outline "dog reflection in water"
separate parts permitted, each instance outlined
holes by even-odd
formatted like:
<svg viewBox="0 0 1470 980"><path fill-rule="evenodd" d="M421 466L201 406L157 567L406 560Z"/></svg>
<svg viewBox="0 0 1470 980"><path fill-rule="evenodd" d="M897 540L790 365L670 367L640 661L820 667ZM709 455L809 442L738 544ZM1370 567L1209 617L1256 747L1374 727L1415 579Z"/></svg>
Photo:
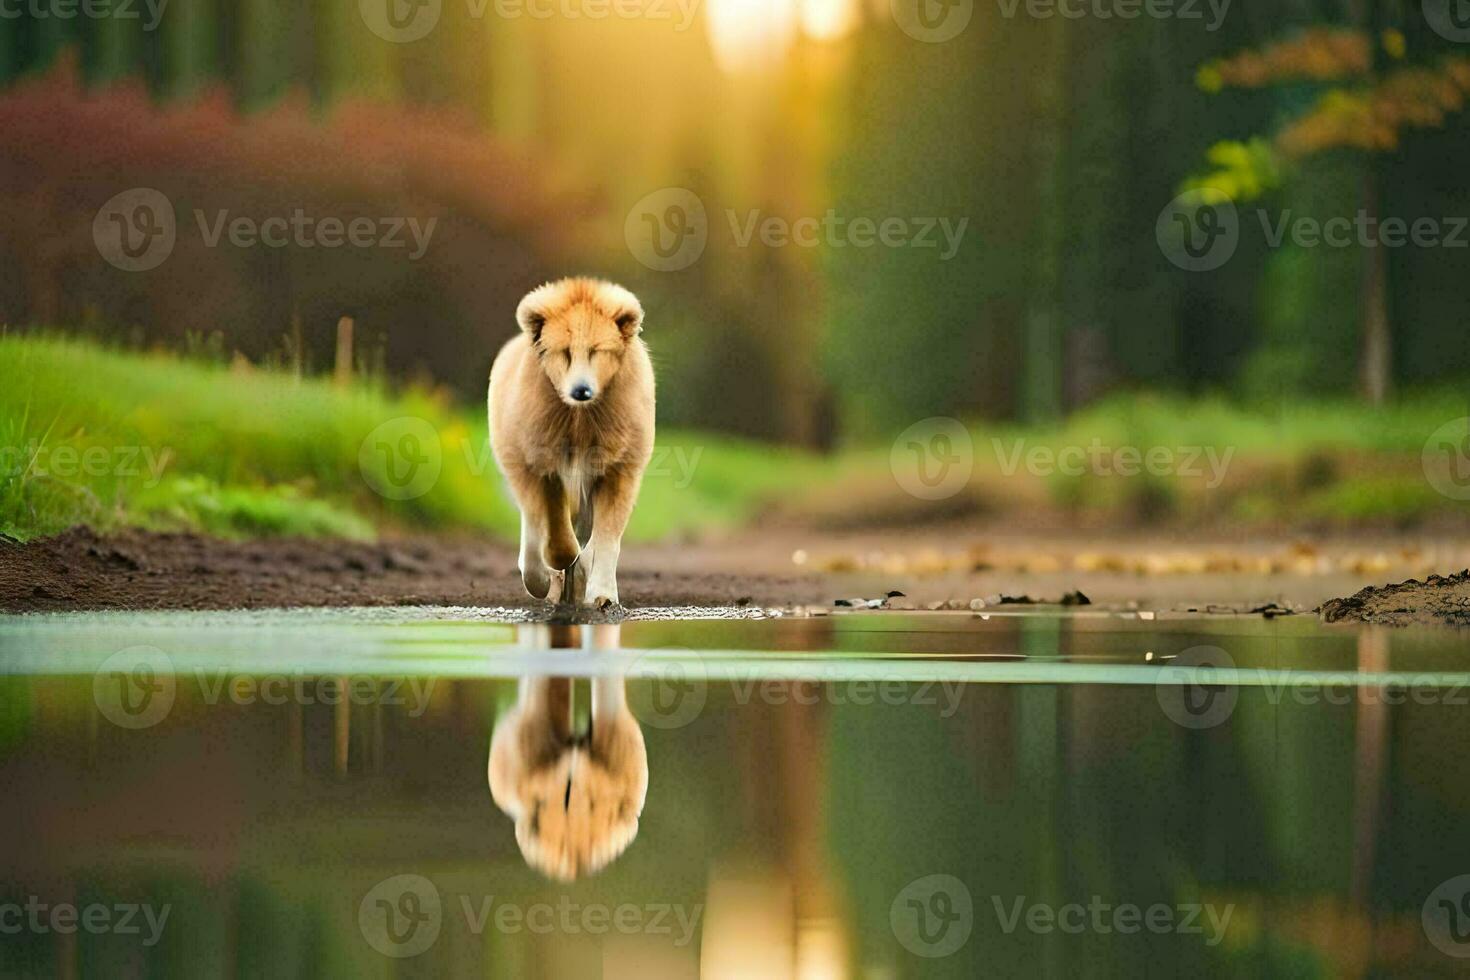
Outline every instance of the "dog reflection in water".
<svg viewBox="0 0 1470 980"><path fill-rule="evenodd" d="M516 706L497 723L492 737L488 770L490 790L496 805L515 821L517 841L528 864L549 876L564 881L600 871L626 849L636 836L648 785L647 757L642 731L627 706L623 677L601 677L591 680L591 720L588 732L573 730L573 682L570 678L526 677L521 679ZM520 628L520 638L531 646L574 646L577 627L535 625ZM618 626L580 627L590 631L593 649L618 649Z"/></svg>

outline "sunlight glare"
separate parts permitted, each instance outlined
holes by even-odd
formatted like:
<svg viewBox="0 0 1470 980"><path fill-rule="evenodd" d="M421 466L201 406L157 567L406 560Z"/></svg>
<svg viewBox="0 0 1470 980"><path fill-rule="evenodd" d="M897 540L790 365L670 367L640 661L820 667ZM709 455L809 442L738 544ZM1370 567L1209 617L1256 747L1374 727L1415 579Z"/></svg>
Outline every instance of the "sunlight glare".
<svg viewBox="0 0 1470 980"><path fill-rule="evenodd" d="M797 0L708 0L706 17L710 40L717 62L723 70L733 72L770 67L783 58L794 39L797 17Z"/></svg>
<svg viewBox="0 0 1470 980"><path fill-rule="evenodd" d="M837 40L846 35L857 25L859 0L802 0L800 12L801 28L807 37L820 42Z"/></svg>

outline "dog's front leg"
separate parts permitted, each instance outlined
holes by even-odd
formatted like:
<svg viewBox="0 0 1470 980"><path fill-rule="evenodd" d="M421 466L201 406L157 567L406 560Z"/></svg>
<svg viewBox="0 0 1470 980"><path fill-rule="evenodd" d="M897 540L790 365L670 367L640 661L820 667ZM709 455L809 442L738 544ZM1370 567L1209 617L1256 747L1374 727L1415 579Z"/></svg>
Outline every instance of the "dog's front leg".
<svg viewBox="0 0 1470 980"><path fill-rule="evenodd" d="M601 608L619 603L616 575L621 541L637 494L640 475L621 468L614 468L605 473L599 480L593 492L593 524L591 542L592 563L588 573L585 603Z"/></svg>
<svg viewBox="0 0 1470 980"><path fill-rule="evenodd" d="M547 520L546 527L546 537L542 547L542 558L551 569L564 572L577 561L580 549L572 524L570 502L564 484L559 476L551 475L542 480L541 488L543 505Z"/></svg>
<svg viewBox="0 0 1470 980"><path fill-rule="evenodd" d="M544 494L541 488L542 478L528 472L508 469L507 475L512 493L520 510L521 529L518 565L527 592L535 599L547 599L552 583L552 571L543 557L543 549L548 523Z"/></svg>

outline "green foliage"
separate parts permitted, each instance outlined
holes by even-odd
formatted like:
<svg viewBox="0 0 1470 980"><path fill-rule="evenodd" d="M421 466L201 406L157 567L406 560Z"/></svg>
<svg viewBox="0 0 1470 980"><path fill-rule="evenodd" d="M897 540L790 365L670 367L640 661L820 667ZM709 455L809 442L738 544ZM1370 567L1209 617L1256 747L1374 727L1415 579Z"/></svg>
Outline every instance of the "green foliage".
<svg viewBox="0 0 1470 980"><path fill-rule="evenodd" d="M6 531L24 535L50 532L80 521L99 526L162 522L245 533L364 530L363 518L308 516L300 526L283 516L285 502L294 497L333 500L340 509L392 522L431 526L453 516L454 522L493 531L510 527L510 511L474 472L460 445L468 435L466 426L439 398L414 390L396 398L366 387L338 388L326 382L257 371L240 372L167 357L117 353L73 340L9 337L0 339L0 417L25 420L4 434L7 452L28 461L25 467L6 466L6 488L0 499ZM400 503L373 495L358 465L359 450L366 435L383 421L404 416L424 417L452 447L432 494ZM78 457L56 455L63 446ZM90 451L97 465L84 463Z"/></svg>
<svg viewBox="0 0 1470 980"><path fill-rule="evenodd" d="M518 530L515 510L500 488L480 413L466 411L427 391L393 395L364 384L347 387L265 371L243 371L165 357L118 353L75 341L11 336L0 341L0 532L25 538L77 525L194 529L225 536L316 535L368 538L381 526L479 531L511 540ZM1120 521L1189 520L1225 509L1237 518L1266 520L1301 517L1354 521L1411 520L1454 506L1422 483L1417 462L1426 434L1464 411L1458 392L1427 393L1378 410L1344 399L1316 401L1283 398L1280 388L1244 407L1225 399L1119 394L1051 426L1025 428L987 426L976 430L976 488L1002 483L1016 493L1009 506L1027 506L1030 485L1054 506L1108 515ZM830 458L719 436L670 429L660 434L628 535L642 541L749 522L777 501L790 508L814 506L835 517L882 505L862 488L894 488L887 451L855 450ZM1078 447L1209 447L1232 453L1228 481L1205 492L1202 480L1173 477L1002 473L992 439L1007 447L1022 439L1026 449ZM384 458L360 451L369 434L384 422L409 417L427 421L439 438L440 475L425 494L409 500L384 499L370 488L387 485ZM1390 467L1369 482L1350 475L1364 455L1379 457Z"/></svg>
<svg viewBox="0 0 1470 980"><path fill-rule="evenodd" d="M167 479L154 488L141 488L132 502L132 510L150 526L198 529L221 537L282 536L322 536L369 539L376 533L372 523L361 515L329 501L308 498L300 487L287 484L260 488L236 486L222 487L206 477L196 475Z"/></svg>
<svg viewBox="0 0 1470 980"><path fill-rule="evenodd" d="M1184 190L1213 190L1223 194L1231 201L1240 204L1255 200L1282 184L1282 163L1269 143L1261 138L1253 138L1248 141L1225 140L1212 146L1205 157L1213 169L1205 174L1186 180Z"/></svg>
<svg viewBox="0 0 1470 980"><path fill-rule="evenodd" d="M1344 339L1356 336L1362 255L1359 249L1300 248L1288 235L1266 256L1256 301L1259 330L1257 342L1243 366L1236 387L1249 400L1336 397L1351 394L1355 378L1357 344ZM1353 213L1359 205L1361 173L1355 162L1341 157L1316 159L1302 163L1290 197L1283 196L1285 207L1268 213L1274 222L1311 217L1319 221ZM1255 224L1254 216L1242 215L1242 223Z"/></svg>
<svg viewBox="0 0 1470 980"><path fill-rule="evenodd" d="M9 336L0 340L0 531L23 538L57 531L80 522L105 529L125 525L193 529L224 535L326 535L366 538L380 525L473 530L513 538L519 522L492 463L483 413L465 411L435 392L412 390L396 395L362 383L347 387L270 371L233 369L158 355L120 353L70 339ZM745 522L769 499L794 484L819 481L832 466L806 453L675 430L661 433L629 534L635 540ZM361 451L367 436L386 421L422 418L438 436L440 473L426 493L408 500L385 499L371 488L386 485L384 457Z"/></svg>
<svg viewBox="0 0 1470 980"><path fill-rule="evenodd" d="M1312 516L1348 522L1390 522L1409 523L1445 508L1445 498L1423 480L1396 475L1387 477L1352 477L1308 496L1303 502L1303 513Z"/></svg>

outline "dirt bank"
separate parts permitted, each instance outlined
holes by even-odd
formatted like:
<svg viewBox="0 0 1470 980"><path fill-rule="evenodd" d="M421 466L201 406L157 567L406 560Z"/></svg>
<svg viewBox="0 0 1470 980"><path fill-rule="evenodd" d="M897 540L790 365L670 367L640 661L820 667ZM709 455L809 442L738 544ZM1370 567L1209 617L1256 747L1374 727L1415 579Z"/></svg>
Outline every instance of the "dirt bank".
<svg viewBox="0 0 1470 980"><path fill-rule="evenodd" d="M851 533L773 526L688 542L626 545L619 581L627 607L832 605L836 601L906 593L893 604L921 608L943 601L966 608L975 598L995 602L1002 596L1052 600L1080 590L1098 607L1215 613L1310 612L1323 604L1333 621L1468 625L1465 576L1441 579L1430 575L1470 565L1470 541L1343 538L1294 541L1126 534L1087 537L1071 531L1021 532L964 526ZM126 531L104 536L82 528L24 544L0 536L0 612L120 609L220 609L364 605L534 606L521 587L513 551L503 543L467 538L409 537L368 544L333 540L226 541L197 535ZM1425 579L1381 590L1366 587L1411 575Z"/></svg>
<svg viewBox="0 0 1470 980"><path fill-rule="evenodd" d="M333 540L278 539L227 541L195 535L126 531L105 537L81 528L23 544L10 539L0 540L0 610L16 612L88 609L213 609L367 605L525 605L530 602L522 587L513 552L501 544L469 539L413 538L373 544ZM620 575L620 590L628 601L644 605L733 605L741 602L771 604L818 602L826 598L818 584L793 577L684 572L677 576L631 563Z"/></svg>
<svg viewBox="0 0 1470 980"><path fill-rule="evenodd" d="M1392 626L1440 625L1470 627L1470 571L1462 571L1458 574L1447 576L1432 575L1423 581L1414 579L1381 587L1367 587L1346 598L1330 600L1321 607L1322 618L1328 622L1360 622Z"/></svg>

